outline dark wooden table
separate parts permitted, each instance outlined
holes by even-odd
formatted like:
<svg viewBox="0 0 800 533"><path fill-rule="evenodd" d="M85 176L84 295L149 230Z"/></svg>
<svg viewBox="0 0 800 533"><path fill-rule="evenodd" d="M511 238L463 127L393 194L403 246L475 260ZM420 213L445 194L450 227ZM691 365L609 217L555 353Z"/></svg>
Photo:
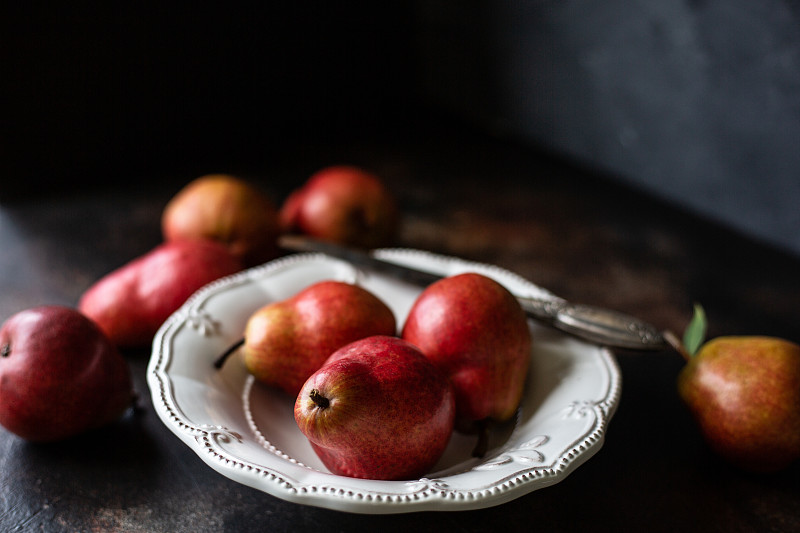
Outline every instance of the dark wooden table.
<svg viewBox="0 0 800 533"><path fill-rule="evenodd" d="M604 447L564 481L499 506L475 511L364 516L293 504L231 481L209 468L168 430L153 412L145 379L148 350L126 351L142 400L143 412L100 431L56 445L31 445L0 429L0 531L123 531L127 532L366 531L648 531L757 532L800 531L800 469L767 476L745 474L719 461L708 451L676 395L675 380L683 362L675 352L616 353L623 378L622 402L609 427ZM404 225L398 244L500 265L566 298L618 309L675 331L683 330L695 301L703 302L711 323L709 334L771 334L798 341L798 259L623 186L590 168L452 126L433 124L404 134L363 136L361 140L299 144L266 152L263 160L223 168L261 182L279 204L291 188L324 164L347 162L364 165L385 177L403 207ZM35 195L0 207L0 318L40 304L75 305L81 293L99 277L160 242L159 215L166 201L199 170L189 161L184 168L122 183L60 189L59 195Z"/></svg>

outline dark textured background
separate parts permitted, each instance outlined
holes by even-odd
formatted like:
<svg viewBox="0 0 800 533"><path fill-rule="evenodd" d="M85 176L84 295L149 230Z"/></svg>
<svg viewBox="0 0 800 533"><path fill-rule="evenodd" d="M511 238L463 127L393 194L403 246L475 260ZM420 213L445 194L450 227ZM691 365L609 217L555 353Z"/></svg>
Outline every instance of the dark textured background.
<svg viewBox="0 0 800 533"><path fill-rule="evenodd" d="M298 143L412 128L415 116L443 113L476 127L561 154L800 254L800 175L800 4L795 0L589 1L585 0L510 2L434 0L422 2L293 2L244 7L233 4L182 6L152 2L98 4L91 8L61 5L44 9L22 2L3 7L3 115L0 148L3 172L0 200L111 181L159 179L166 174L182 174L186 179L210 171L245 171Z"/></svg>
<svg viewBox="0 0 800 533"><path fill-rule="evenodd" d="M800 4L795 0L592 1L588 0L509 2L472 1L465 4L446 0L422 3L422 86L438 103L497 132L537 143L609 172L623 180L784 247L800 252L800 64Z"/></svg>

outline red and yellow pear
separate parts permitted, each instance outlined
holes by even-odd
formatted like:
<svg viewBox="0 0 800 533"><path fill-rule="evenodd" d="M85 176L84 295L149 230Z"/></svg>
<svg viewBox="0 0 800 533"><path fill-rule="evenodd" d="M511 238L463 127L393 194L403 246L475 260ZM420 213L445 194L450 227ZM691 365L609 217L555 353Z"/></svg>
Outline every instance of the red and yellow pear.
<svg viewBox="0 0 800 533"><path fill-rule="evenodd" d="M772 472L784 469L800 458L800 345L782 338L752 335L715 337L702 344L701 338L705 332L705 315L699 307L679 349L689 360L678 376L678 392L694 418L705 440L713 451L736 467L753 472Z"/></svg>
<svg viewBox="0 0 800 533"><path fill-rule="evenodd" d="M266 193L249 181L229 174L211 174L197 178L186 185L169 201L162 214L161 222L164 239L168 241L192 239L211 239L222 243L247 267L263 263L278 256L277 240L280 230L278 211Z"/></svg>
<svg viewBox="0 0 800 533"><path fill-rule="evenodd" d="M242 351L245 367L260 382L282 389L292 396L296 396L303 384L326 360L334 351L351 342L373 335L396 335L396 320L392 311L385 303L371 292L357 285L333 280L327 280L312 284L290 298L265 305L251 316L246 324Z"/></svg>

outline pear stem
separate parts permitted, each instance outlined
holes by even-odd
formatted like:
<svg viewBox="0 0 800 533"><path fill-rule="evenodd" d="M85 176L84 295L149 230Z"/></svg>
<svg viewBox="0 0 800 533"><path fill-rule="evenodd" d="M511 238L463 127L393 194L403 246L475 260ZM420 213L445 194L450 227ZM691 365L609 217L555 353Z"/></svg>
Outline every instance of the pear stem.
<svg viewBox="0 0 800 533"><path fill-rule="evenodd" d="M688 362L692 358L691 354L687 351L682 342L675 333L669 330L665 330L662 334L667 343L671 346Z"/></svg>
<svg viewBox="0 0 800 533"><path fill-rule="evenodd" d="M324 409L330 406L330 402L329 399L323 396L318 389L314 388L309 392L309 398L320 408Z"/></svg>
<svg viewBox="0 0 800 533"><path fill-rule="evenodd" d="M11 351L11 347L10 343L6 342L8 343L3 344L1 349L0 347L0 357L7 357L10 355Z"/></svg>
<svg viewBox="0 0 800 533"><path fill-rule="evenodd" d="M224 351L214 362L214 367L217 369L221 369L228 357L242 346L245 342L245 338L241 338Z"/></svg>

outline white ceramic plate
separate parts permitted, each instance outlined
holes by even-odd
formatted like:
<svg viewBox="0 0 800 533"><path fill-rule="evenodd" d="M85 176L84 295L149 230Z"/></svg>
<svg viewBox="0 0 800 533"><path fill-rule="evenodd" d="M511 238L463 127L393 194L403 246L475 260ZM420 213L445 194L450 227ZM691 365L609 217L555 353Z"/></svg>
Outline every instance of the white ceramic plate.
<svg viewBox="0 0 800 533"><path fill-rule="evenodd" d="M220 280L200 290L162 326L155 339L147 376L155 410L166 425L208 465L231 479L288 501L358 513L396 513L429 510L466 510L500 504L560 481L601 448L609 421L620 399L620 373L610 352L532 323L534 342L526 391L515 420L493 429L488 453L480 459L470 457L476 438L455 433L438 465L424 478L406 481L362 480L329 474L297 427L291 414L295 399L252 380L238 357L230 358L220 371L213 367L213 361L242 335L245 322L254 311L271 301L287 298L310 284L327 278L358 283L383 299L395 312L399 329L420 289L389 278L357 270L345 262L317 254L295 254ZM386 249L375 252L381 258L448 276L470 270L489 275L519 295L553 297L549 293L514 274L499 268L413 250Z"/></svg>

